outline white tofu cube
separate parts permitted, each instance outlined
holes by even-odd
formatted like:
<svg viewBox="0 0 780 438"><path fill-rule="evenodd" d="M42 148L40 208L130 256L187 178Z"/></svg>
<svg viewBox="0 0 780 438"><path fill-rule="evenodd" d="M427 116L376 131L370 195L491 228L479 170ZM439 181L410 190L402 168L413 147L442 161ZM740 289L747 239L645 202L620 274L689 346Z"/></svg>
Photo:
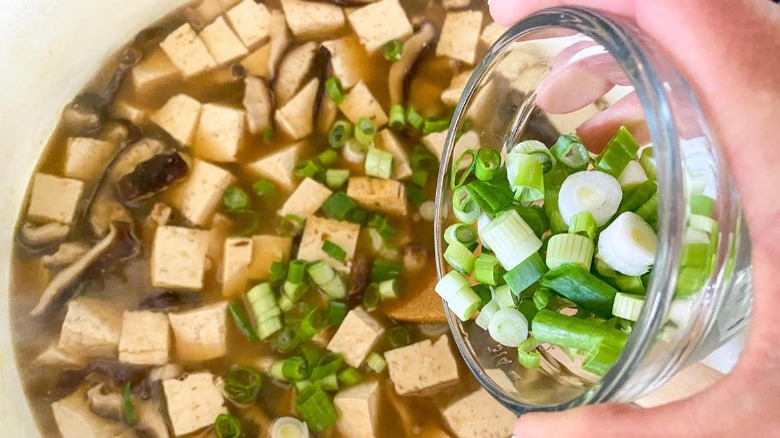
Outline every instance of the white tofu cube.
<svg viewBox="0 0 780 438"><path fill-rule="evenodd" d="M229 238L225 240L224 247L222 269L222 295L228 297L239 295L247 290L249 279L249 267L252 261L253 249L253 239L249 238Z"/></svg>
<svg viewBox="0 0 780 438"><path fill-rule="evenodd" d="M36 365L66 367L82 367L87 364L88 359L82 356L66 352L58 348L57 342L54 342L36 357L34 361Z"/></svg>
<svg viewBox="0 0 780 438"><path fill-rule="evenodd" d="M274 86L277 107L281 107L291 100L300 89L312 68L318 48L318 44L314 42L309 42L289 50L280 63Z"/></svg>
<svg viewBox="0 0 780 438"><path fill-rule="evenodd" d="M265 42L269 38L270 14L267 7L262 3L257 3L252 0L245 0L240 3L228 11L225 15L230 25L246 48L254 48Z"/></svg>
<svg viewBox="0 0 780 438"><path fill-rule="evenodd" d="M364 82L361 80L347 93L343 101L339 104L339 108L352 123L356 123L358 119L365 117L373 121L379 129L387 123L388 119L386 114L379 103L375 98Z"/></svg>
<svg viewBox="0 0 780 438"><path fill-rule="evenodd" d="M464 438L504 438L511 435L517 416L503 406L484 389L479 390L462 398L443 410L442 417L449 428L456 436Z"/></svg>
<svg viewBox="0 0 780 438"><path fill-rule="evenodd" d="M130 78L134 91L139 94L149 92L151 89L159 87L179 77L179 71L163 50L158 48L154 50L131 70L130 74Z"/></svg>
<svg viewBox="0 0 780 438"><path fill-rule="evenodd" d="M184 362L199 362L223 357L227 352L227 302L219 302L214 304L179 313L172 313L168 315L175 339L176 353L178 359Z"/></svg>
<svg viewBox="0 0 780 438"><path fill-rule="evenodd" d="M200 102L185 94L179 94L170 98L165 105L150 116L150 120L169 133L172 137L183 145L190 145L198 123L202 106Z"/></svg>
<svg viewBox="0 0 780 438"><path fill-rule="evenodd" d="M123 437L130 433L122 423L110 420L93 413L87 403L86 389L79 389L68 396L55 402L51 406L53 416L62 438L90 438Z"/></svg>
<svg viewBox="0 0 780 438"><path fill-rule="evenodd" d="M253 250L252 259L248 269L248 275L251 280L258 281L263 281L269 278L271 265L274 262L285 262L289 260L292 246L292 238L283 236L265 235L256 235L252 237L253 243Z"/></svg>
<svg viewBox="0 0 780 438"><path fill-rule="evenodd" d="M400 395L410 395L427 396L458 382L459 377L456 358L452 353L447 335L443 335L433 341L429 339L407 346L385 352L385 356L388 366L389 376L394 385L396 393Z"/></svg>
<svg viewBox="0 0 780 438"><path fill-rule="evenodd" d="M167 412L170 419L174 434L178 436L186 435L212 425L219 414L227 413L222 393L219 389L221 385L221 379L208 372L201 372L187 375L182 378L163 380L162 384L167 406Z"/></svg>
<svg viewBox="0 0 780 438"><path fill-rule="evenodd" d="M205 268L205 259L209 241L209 231L171 226L161 226L156 229L150 261L151 267L151 282L154 287L184 290L202 290Z"/></svg>
<svg viewBox="0 0 780 438"><path fill-rule="evenodd" d="M298 161L300 150L303 146L303 143L295 143L259 159L244 166L245 171L255 177L266 178L273 182L283 190L290 191L295 188L295 182L293 172L294 168Z"/></svg>
<svg viewBox="0 0 780 438"><path fill-rule="evenodd" d="M122 329L119 344L119 361L127 363L142 365L163 365L169 361L170 341L169 324L168 317L163 313L157 313L149 311L124 311Z"/></svg>
<svg viewBox="0 0 780 438"><path fill-rule="evenodd" d="M243 140L246 117L246 111L217 104L203 104L199 122L193 145L193 152L198 158L220 162L231 162L235 161Z"/></svg>
<svg viewBox="0 0 780 438"><path fill-rule="evenodd" d="M323 39L340 31L345 25L345 20L342 8L334 5L323 3L299 0L281 0L281 4L289 27L293 34L299 39Z"/></svg>
<svg viewBox="0 0 780 438"><path fill-rule="evenodd" d="M507 29L507 28L495 22L490 22L483 30L480 36L480 42L486 47L490 47Z"/></svg>
<svg viewBox="0 0 780 438"><path fill-rule="evenodd" d="M342 390L334 397L333 403L339 414L339 418L336 426L339 432L346 438L372 438L377 436L377 426L379 402L379 383L375 380L370 380Z"/></svg>
<svg viewBox="0 0 780 438"><path fill-rule="evenodd" d="M344 273L349 273L355 252L360 231L360 225L349 222L339 221L311 216L306 222L297 255L298 259L309 261L326 260L336 269ZM344 249L346 253L345 261L342 263L330 257L321 249L325 240L329 240Z"/></svg>
<svg viewBox="0 0 780 438"><path fill-rule="evenodd" d="M193 24L200 29L203 25L212 21L216 18L224 13L240 1L241 0L202 0L198 2L194 2L194 6L192 10L186 10L188 20L196 22Z"/></svg>
<svg viewBox="0 0 780 438"><path fill-rule="evenodd" d="M384 44L395 39L403 40L412 34L413 30L410 22L398 0L382 0L348 12L348 20L366 50L370 53L382 48Z"/></svg>
<svg viewBox="0 0 780 438"><path fill-rule="evenodd" d="M232 230L233 230L234 224L228 217L221 213L216 213L212 220L209 231L209 243L207 251L207 258L209 262L207 265L212 266L217 266L223 257L224 246L225 240L229 237Z"/></svg>
<svg viewBox="0 0 780 438"><path fill-rule="evenodd" d="M392 215L400 216L407 214L407 205L406 190L404 185L398 181L387 179L381 179L359 176L361 177L351 177L348 182L347 195L354 199L359 205L369 210L380 211Z"/></svg>
<svg viewBox="0 0 780 438"><path fill-rule="evenodd" d="M69 138L67 145L66 158L64 168L64 176L85 180L91 180L99 178L116 151L116 146L114 143L97 139L81 137Z"/></svg>
<svg viewBox="0 0 780 438"><path fill-rule="evenodd" d="M345 89L350 89L360 81L366 75L364 66L368 58L367 54L356 37L350 36L323 42L322 46L326 48L331 54L331 65L333 70L333 74L337 77Z"/></svg>
<svg viewBox="0 0 780 438"><path fill-rule="evenodd" d="M370 315L361 307L357 307L348 313L331 340L328 344L327 349L334 352L342 354L346 363L353 367L359 367L361 365L383 335L385 331L384 326Z"/></svg>
<svg viewBox="0 0 780 438"><path fill-rule="evenodd" d="M478 149L480 142L479 135L475 130L471 130L463 133L457 143L455 144L452 156L455 161L464 152L469 149ZM426 148L440 160L442 156L445 145L447 135L447 131L430 133L421 139Z"/></svg>
<svg viewBox="0 0 780 438"><path fill-rule="evenodd" d="M299 140L309 135L313 132L313 114L317 93L319 86L319 80L315 77L305 86L288 102L275 113L275 121L280 129L294 140Z"/></svg>
<svg viewBox="0 0 780 438"><path fill-rule="evenodd" d="M84 189L84 183L79 180L59 177L38 172L34 177L27 214L28 218L34 221L48 222L52 221L71 225Z"/></svg>
<svg viewBox="0 0 780 438"><path fill-rule="evenodd" d="M308 177L302 181L294 192L287 199L282 207L278 212L279 217L292 214L304 219L308 218L318 211L322 205L333 192L322 184Z"/></svg>
<svg viewBox="0 0 780 438"><path fill-rule="evenodd" d="M216 62L203 42L188 23L179 27L166 37L159 45L162 49L183 76L186 78L194 76L216 67Z"/></svg>
<svg viewBox="0 0 780 438"><path fill-rule="evenodd" d="M121 314L103 301L85 297L77 297L68 302L66 315L61 329L58 348L66 353L86 357L105 357L109 358L116 357L121 330Z"/></svg>
<svg viewBox="0 0 780 438"><path fill-rule="evenodd" d="M442 0L442 4L447 10L454 9L460 9L465 8L469 6L472 0Z"/></svg>
<svg viewBox="0 0 780 438"><path fill-rule="evenodd" d="M219 17L201 31L200 38L216 62L217 66L222 66L246 55L249 53L247 49L239 38L228 25L223 17Z"/></svg>
<svg viewBox="0 0 780 438"><path fill-rule="evenodd" d="M464 11L460 12L448 12L444 22L436 49L436 56L447 56L455 60L461 61L471 65L475 63L481 28L482 26L483 15L481 11Z"/></svg>
<svg viewBox="0 0 780 438"><path fill-rule="evenodd" d="M123 119L129 121L137 126L141 126L145 124L146 118L146 112L142 109L124 100L116 100L111 111L114 119Z"/></svg>
<svg viewBox="0 0 780 438"><path fill-rule="evenodd" d="M270 63L271 48L273 44L269 43L264 44L252 52L241 61L241 65L245 68L248 76L256 76L268 79L274 78L273 67Z"/></svg>
<svg viewBox="0 0 780 438"><path fill-rule="evenodd" d="M383 129L378 133L375 141L378 148L387 151L393 155L393 169L392 178L398 180L404 180L408 178L412 175L412 171L409 157L404 146L398 138L388 129Z"/></svg>
<svg viewBox="0 0 780 438"><path fill-rule="evenodd" d="M472 70L468 70L455 75L452 79L447 89L444 90L441 95L441 99L444 104L452 107L456 106L465 88L467 82L473 72Z"/></svg>
<svg viewBox="0 0 780 438"><path fill-rule="evenodd" d="M264 133L271 125L271 118L273 111L273 107L271 91L264 80L253 76L247 76L245 79L245 88L244 97L242 103L246 111L246 119L249 131L253 134Z"/></svg>
<svg viewBox="0 0 780 438"><path fill-rule="evenodd" d="M223 192L236 182L236 178L228 171L220 167L198 159L194 159L189 177L183 182L168 191L171 205L178 210L189 221L198 226L208 226L222 198Z"/></svg>

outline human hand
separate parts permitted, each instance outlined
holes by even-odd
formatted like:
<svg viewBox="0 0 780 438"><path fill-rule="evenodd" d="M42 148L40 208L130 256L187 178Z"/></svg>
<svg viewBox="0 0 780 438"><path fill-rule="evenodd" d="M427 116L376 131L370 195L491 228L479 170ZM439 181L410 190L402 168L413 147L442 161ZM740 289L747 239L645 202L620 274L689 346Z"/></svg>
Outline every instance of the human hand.
<svg viewBox="0 0 780 438"><path fill-rule="evenodd" d="M491 0L491 13L497 22L508 25L535 11L548 7L570 5L590 7L630 19L655 40L693 85L724 154L741 196L752 242L752 273L754 297L748 343L733 371L711 388L693 397L660 407L644 410L628 405L610 404L589 406L558 413L535 413L522 416L516 425L515 435L522 438L555 437L760 437L780 435L780 348L780 324L776 323L780 310L780 286L773 277L780 262L780 189L780 173L775 169L780 160L780 145L776 139L780 117L780 7L765 0ZM591 121L585 130L598 128L598 124Z"/></svg>

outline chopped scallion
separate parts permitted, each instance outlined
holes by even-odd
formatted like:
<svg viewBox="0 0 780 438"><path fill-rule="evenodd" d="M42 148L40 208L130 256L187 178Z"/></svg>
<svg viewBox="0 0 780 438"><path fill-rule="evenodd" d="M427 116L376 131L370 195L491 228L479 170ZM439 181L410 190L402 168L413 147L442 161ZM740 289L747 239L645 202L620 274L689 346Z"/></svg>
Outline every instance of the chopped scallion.
<svg viewBox="0 0 780 438"><path fill-rule="evenodd" d="M544 262L539 254L534 252L524 260L506 273L503 277L507 284L514 293L514 294L519 295L542 278L547 270Z"/></svg>
<svg viewBox="0 0 780 438"><path fill-rule="evenodd" d="M476 258L470 250L462 244L456 241L450 243L444 253L444 258L450 266L458 271L470 276L473 271Z"/></svg>
<svg viewBox="0 0 780 438"><path fill-rule="evenodd" d="M123 420L127 425L132 426L136 425L138 421L138 416L134 406L132 402L132 398L131 385L129 381L123 388L123 393L122 416Z"/></svg>
<svg viewBox="0 0 780 438"><path fill-rule="evenodd" d="M510 186L514 192L514 196L515 200L519 201L524 205L529 205L533 203L544 199L544 174L541 162L536 158L528 154L512 152L507 155L506 162L507 176Z"/></svg>
<svg viewBox="0 0 780 438"><path fill-rule="evenodd" d="M413 184L419 187L425 187L429 176L429 172L427 170L418 168L414 170L409 180Z"/></svg>
<svg viewBox="0 0 780 438"><path fill-rule="evenodd" d="M299 322L298 331L302 339L309 340L327 325L327 321L323 311L319 306L310 309L310 310Z"/></svg>
<svg viewBox="0 0 780 438"><path fill-rule="evenodd" d="M305 160L305 161L298 163L295 167L293 172L295 176L302 179L309 178L318 179L318 176L325 170L317 161L313 160Z"/></svg>
<svg viewBox="0 0 780 438"><path fill-rule="evenodd" d="M380 295L382 301L388 300L392 300L398 298L398 287L396 279L389 279L382 282L378 284L379 295Z"/></svg>
<svg viewBox="0 0 780 438"><path fill-rule="evenodd" d="M391 346L395 348L403 347L411 344L411 333L408 327L404 326L395 326L388 331L388 336Z"/></svg>
<svg viewBox="0 0 780 438"><path fill-rule="evenodd" d="M397 61L401 58L402 53L403 49L403 45L400 40L394 39L389 41L384 45L383 52L385 59L392 62Z"/></svg>
<svg viewBox="0 0 780 438"><path fill-rule="evenodd" d="M349 386L353 385L357 383L361 380L361 375L359 371L355 368L349 367L341 372L338 376L339 381L345 386Z"/></svg>
<svg viewBox="0 0 780 438"><path fill-rule="evenodd" d="M533 254L537 252L542 245L541 241L515 210L508 210L496 217L480 231L480 237L495 254L504 268L510 271Z"/></svg>
<svg viewBox="0 0 780 438"><path fill-rule="evenodd" d="M514 308L504 308L497 311L492 317L488 327L488 331L493 340L503 345L510 347L518 347L528 336L528 322L523 314L518 310Z"/></svg>
<svg viewBox="0 0 780 438"><path fill-rule="evenodd" d="M262 380L260 373L251 368L239 366L233 366L229 371L223 385L222 390L225 397L240 406L246 406L254 402L261 388Z"/></svg>
<svg viewBox="0 0 780 438"><path fill-rule="evenodd" d="M322 245L322 251L332 258L342 263L344 263L347 254L345 250L340 246L329 240L325 240Z"/></svg>
<svg viewBox="0 0 780 438"><path fill-rule="evenodd" d="M541 355L537 348L539 345L534 337L529 337L518 346L518 361L520 365L527 369L538 368L540 367L541 359Z"/></svg>
<svg viewBox="0 0 780 438"><path fill-rule="evenodd" d="M515 296L512 291L508 285L504 284L494 289L493 298L496 302L500 309L509 308L517 308L517 303L515 299Z"/></svg>
<svg viewBox="0 0 780 438"><path fill-rule="evenodd" d="M389 114L389 120L388 125L391 130L396 131L401 131L405 127L406 123L406 119L405 112L403 106L399 104L396 104L391 107Z"/></svg>
<svg viewBox="0 0 780 438"><path fill-rule="evenodd" d="M577 264L587 271L590 270L592 260L595 248L593 243L589 237L583 235L566 233L551 236L547 242L546 264L549 269L554 269L566 264Z"/></svg>
<svg viewBox="0 0 780 438"><path fill-rule="evenodd" d="M446 131L449 127L451 122L451 118L447 117L433 117L425 120L423 124L423 135L427 135L432 133Z"/></svg>
<svg viewBox="0 0 780 438"><path fill-rule="evenodd" d="M577 136L573 134L567 134L559 136L559 138L550 150L556 161L569 168L575 170L582 170L586 169L590 161L590 156L588 151Z"/></svg>
<svg viewBox="0 0 780 438"><path fill-rule="evenodd" d="M350 176L350 171L347 169L329 169L325 171L325 182L327 186L331 189L335 190L341 188L348 180Z"/></svg>
<svg viewBox="0 0 780 438"><path fill-rule="evenodd" d="M332 194L323 204L321 208L324 212L332 218L341 221L345 220L352 211L359 208L357 203L344 192L343 191L339 191Z"/></svg>
<svg viewBox="0 0 780 438"><path fill-rule="evenodd" d="M497 150L489 148L480 148L477 153L475 173L476 178L483 181L491 180L496 175L501 164L501 156Z"/></svg>
<svg viewBox="0 0 780 438"><path fill-rule="evenodd" d="M239 419L232 415L225 413L221 413L216 417L214 424L214 428L217 438L241 438L243 435L242 427Z"/></svg>
<svg viewBox="0 0 780 438"><path fill-rule="evenodd" d="M249 204L249 198L246 192L242 189L238 187L228 187L223 194L223 205L230 211L239 211L248 208Z"/></svg>
<svg viewBox="0 0 780 438"><path fill-rule="evenodd" d="M313 282L329 297L335 299L343 299L346 295L346 287L343 280L340 275L336 273L328 262L321 260L311 264L308 268L308 273Z"/></svg>
<svg viewBox="0 0 780 438"><path fill-rule="evenodd" d="M575 264L561 266L546 273L541 282L541 286L548 288L586 309L591 311L602 317L610 316L615 295L617 291L607 283L591 274L580 266Z"/></svg>
<svg viewBox="0 0 780 438"><path fill-rule="evenodd" d="M345 96L342 85L337 77L330 77L325 83L325 88L326 92L329 97L334 103L339 104L344 100Z"/></svg>
<svg viewBox="0 0 780 438"><path fill-rule="evenodd" d="M279 226L279 231L281 235L293 237L299 235L303 230L305 223L304 219L299 216L292 214L287 214L280 219Z"/></svg>
<svg viewBox="0 0 780 438"><path fill-rule="evenodd" d="M466 187L459 187L453 191L453 206L455 217L461 222L469 224L476 222L481 212L479 205L473 197L471 191Z"/></svg>
<svg viewBox="0 0 780 438"><path fill-rule="evenodd" d="M257 196L261 197L266 198L270 196L274 193L276 188L274 184L267 180L262 179L257 181L253 185L253 190Z"/></svg>
<svg viewBox="0 0 780 438"><path fill-rule="evenodd" d="M326 168L334 164L338 159L338 153L333 149L328 149L317 155L316 159L322 166Z"/></svg>
<svg viewBox="0 0 780 438"><path fill-rule="evenodd" d="M406 115L406 119L409 124L414 128L418 130L421 130L425 122L425 118L419 113L414 105L410 105L407 109Z"/></svg>
<svg viewBox="0 0 780 438"><path fill-rule="evenodd" d="M328 140L331 147L335 149L338 149L344 146L347 142L352 134L352 125L347 121L343 120L339 120L334 123L331 128L329 133Z"/></svg>
<svg viewBox="0 0 780 438"><path fill-rule="evenodd" d="M338 419L338 414L330 399L322 388L316 385L311 385L298 392L295 401L295 407L297 411L310 428L317 432L321 432L336 423Z"/></svg>
<svg viewBox="0 0 780 438"><path fill-rule="evenodd" d="M377 128L375 124L371 119L363 117L358 119L356 123L355 128L354 134L357 141L363 145L368 147L373 145L374 138L377 132Z"/></svg>
<svg viewBox="0 0 780 438"><path fill-rule="evenodd" d="M379 353L373 352L369 354L366 360L368 367L378 374L382 373L386 368L387 364L384 358Z"/></svg>
<svg viewBox="0 0 780 438"><path fill-rule="evenodd" d="M239 329L250 341L255 342L259 341L259 338L241 304L236 302L232 302L228 305L228 309L233 318L236 325Z"/></svg>
<svg viewBox="0 0 780 438"><path fill-rule="evenodd" d="M384 259L376 259L373 264L371 270L371 279L374 283L396 278L400 275L401 269L401 265Z"/></svg>
<svg viewBox="0 0 780 438"><path fill-rule="evenodd" d="M636 141L625 126L621 126L602 152L596 159L594 164L596 168L611 175L616 178L621 174L628 163L636 158L639 146Z"/></svg>
<svg viewBox="0 0 780 438"><path fill-rule="evenodd" d="M292 351L300 345L301 339L296 327L288 325L280 330L274 337L274 345L276 349L283 353L288 353Z"/></svg>
<svg viewBox="0 0 780 438"><path fill-rule="evenodd" d="M302 357L297 356L293 356L285 359L274 362L271 367L270 372L271 376L278 380L285 382L302 380L306 377L308 369L306 360Z"/></svg>
<svg viewBox="0 0 780 438"><path fill-rule="evenodd" d="M392 176L393 166L393 155L386 151L385 151L373 147L369 148L367 153L364 167L366 175L384 179L388 179Z"/></svg>
<svg viewBox="0 0 780 438"><path fill-rule="evenodd" d="M346 316L348 310L346 304L342 302L338 301L330 300L328 303L328 318L327 316L328 323L334 326L338 326L342 323Z"/></svg>

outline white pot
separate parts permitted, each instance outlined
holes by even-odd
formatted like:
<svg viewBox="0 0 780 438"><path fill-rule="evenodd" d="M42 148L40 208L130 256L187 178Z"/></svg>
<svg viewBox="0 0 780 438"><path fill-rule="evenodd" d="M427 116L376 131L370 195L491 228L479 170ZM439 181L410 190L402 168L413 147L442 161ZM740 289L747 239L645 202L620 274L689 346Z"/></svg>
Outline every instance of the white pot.
<svg viewBox="0 0 780 438"><path fill-rule="evenodd" d="M15 224L23 201L28 181L40 154L55 126L62 107L73 98L106 59L140 30L186 1L183 0L2 0L0 10L0 174L2 178L0 204L0 279L5 286L9 280L10 254ZM8 437L29 437L38 434L21 386L10 335L8 287L0 295L0 355L0 435Z"/></svg>

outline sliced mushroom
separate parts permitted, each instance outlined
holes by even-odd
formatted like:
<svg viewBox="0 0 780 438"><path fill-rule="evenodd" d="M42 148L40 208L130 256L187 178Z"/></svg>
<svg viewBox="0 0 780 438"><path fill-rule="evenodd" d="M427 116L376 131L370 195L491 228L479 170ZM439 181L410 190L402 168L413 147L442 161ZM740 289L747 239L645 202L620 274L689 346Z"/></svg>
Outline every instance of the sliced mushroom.
<svg viewBox="0 0 780 438"><path fill-rule="evenodd" d="M313 42L309 42L291 49L280 62L274 88L277 106L281 107L292 99L300 89L310 75L317 53L317 43Z"/></svg>
<svg viewBox="0 0 780 438"><path fill-rule="evenodd" d="M146 198L166 189L187 175L189 171L189 165L177 151L172 153L160 154L140 163L129 173L120 178L116 183L117 196L126 203L137 201Z"/></svg>
<svg viewBox="0 0 780 438"><path fill-rule="evenodd" d="M159 401L155 400L143 401L136 402L135 396L132 403L137 404L138 418L139 420L136 429L143 431L148 438L170 438L170 434L165 420L162 414Z"/></svg>
<svg viewBox="0 0 780 438"><path fill-rule="evenodd" d="M90 408L94 413L103 417L117 421L122 421L122 409L123 399L121 394L115 392L107 391L103 383L99 383L91 387L87 392L87 396Z"/></svg>
<svg viewBox="0 0 780 438"><path fill-rule="evenodd" d="M319 81L319 87L315 101L313 118L315 125L320 122L320 114L323 108L323 102L330 99L324 99L325 95L325 83L332 74L331 60L332 56L331 51L321 45L316 54L312 68Z"/></svg>
<svg viewBox="0 0 780 438"><path fill-rule="evenodd" d="M165 291L145 297L140 303L139 308L146 310L176 310L184 308L190 308L199 306L202 301L199 293L189 292Z"/></svg>
<svg viewBox="0 0 780 438"><path fill-rule="evenodd" d="M159 381L177 378L184 374L184 370L182 366L178 364L173 363L169 363L152 369L149 373L148 379L150 383L160 382Z"/></svg>
<svg viewBox="0 0 780 438"><path fill-rule="evenodd" d="M138 422L134 427L143 432L151 438L167 438L170 436L164 419L160 411L160 403L154 400L150 401L145 401L134 395L131 395L131 401L137 414ZM99 383L92 387L87 392L87 396L90 408L94 413L103 417L117 421L123 421L123 397L120 393L107 390L103 383Z"/></svg>
<svg viewBox="0 0 780 438"><path fill-rule="evenodd" d="M253 134L262 133L271 126L271 119L273 108L271 92L265 81L259 78L252 76L245 77L245 92L243 101L243 105L247 113L247 119L249 131Z"/></svg>
<svg viewBox="0 0 780 438"><path fill-rule="evenodd" d="M142 130L132 123L126 120L111 120L105 124L100 133L100 138L121 146L137 141L142 137Z"/></svg>
<svg viewBox="0 0 780 438"><path fill-rule="evenodd" d="M424 246L412 244L405 247L403 251L403 264L404 272L415 273L413 272L418 272L426 266L428 255L426 248Z"/></svg>
<svg viewBox="0 0 780 438"><path fill-rule="evenodd" d="M61 244L58 248L56 252L50 255L44 255L41 259L45 268L54 271L59 270L73 263L83 256L89 250L89 246L87 244L80 242L67 242Z"/></svg>
<svg viewBox="0 0 780 438"><path fill-rule="evenodd" d="M389 90L392 104L405 104L406 90L410 81L408 76L414 67L420 55L433 41L436 35L434 27L429 22L424 22L418 31L403 44L401 59L392 64L389 72L388 79Z"/></svg>
<svg viewBox="0 0 780 438"><path fill-rule="evenodd" d="M91 362L81 369L67 369L62 371L57 379L57 383L54 387L65 392L71 392L81 385L87 377L93 374L100 376L109 378L114 385L118 387L123 387L128 383L136 385L144 381L149 373L149 366L133 365L119 362L114 360L99 359Z"/></svg>
<svg viewBox="0 0 780 438"><path fill-rule="evenodd" d="M132 217L122 204L111 198L111 190L107 187L102 187L93 198L89 208L88 221L95 235L101 237L106 235L112 222L117 221L132 222Z"/></svg>
<svg viewBox="0 0 780 438"><path fill-rule="evenodd" d="M270 40L270 52L268 58L268 80L275 78L276 68L284 52L292 41L292 37L287 26L285 15L280 11L272 9L269 28Z"/></svg>
<svg viewBox="0 0 780 438"><path fill-rule="evenodd" d="M132 172L135 167L141 163L150 159L157 155L162 153L169 149L163 141L157 139L146 137L128 146L120 151L110 165L107 174L108 182L115 183L124 176Z"/></svg>
<svg viewBox="0 0 780 438"><path fill-rule="evenodd" d="M77 97L63 110L62 117L63 124L69 131L75 135L82 135L93 134L99 131L103 121L104 115L101 107L102 103L100 96L93 94L85 94Z"/></svg>
<svg viewBox="0 0 780 438"><path fill-rule="evenodd" d="M70 229L68 225L57 222L53 222L41 225L37 225L31 222L25 222L22 226L18 235L19 241L24 247L32 251L40 250L57 244L66 239L69 233Z"/></svg>
<svg viewBox="0 0 780 438"><path fill-rule="evenodd" d="M353 261L353 265L350 274L350 282L351 286L346 299L348 307L352 308L360 305L363 301L363 296L370 280L370 264L369 260L363 257Z"/></svg>
<svg viewBox="0 0 780 438"><path fill-rule="evenodd" d="M80 280L87 276L101 274L117 263L138 253L139 244L132 232L130 224L125 222L114 222L110 227L108 235L88 251L78 260L55 275L49 283L43 293L38 304L31 312L31 316L40 316L62 306L71 298L76 295L79 289Z"/></svg>

